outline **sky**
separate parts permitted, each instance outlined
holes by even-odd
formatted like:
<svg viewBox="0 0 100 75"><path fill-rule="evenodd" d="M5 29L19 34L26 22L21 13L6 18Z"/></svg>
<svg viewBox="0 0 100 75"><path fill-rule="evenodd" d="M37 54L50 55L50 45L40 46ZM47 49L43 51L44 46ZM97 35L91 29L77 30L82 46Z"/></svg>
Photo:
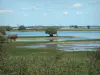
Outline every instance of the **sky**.
<svg viewBox="0 0 100 75"><path fill-rule="evenodd" d="M55 24L55 26L59 25L57 26L61 26L78 25L83 26L90 25L94 25L99 26L100 24L100 0L0 0L0 25L5 25L16 26L18 25L33 26L31 25L36 26L48 26L46 25L51 26L49 25L54 26Z"/></svg>

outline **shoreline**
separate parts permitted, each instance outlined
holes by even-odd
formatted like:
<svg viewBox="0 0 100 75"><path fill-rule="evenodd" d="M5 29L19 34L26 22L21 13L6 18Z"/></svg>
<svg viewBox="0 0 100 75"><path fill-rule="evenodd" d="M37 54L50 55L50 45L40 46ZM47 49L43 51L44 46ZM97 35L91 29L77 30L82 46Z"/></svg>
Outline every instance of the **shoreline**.
<svg viewBox="0 0 100 75"><path fill-rule="evenodd" d="M100 43L100 41L79 41L81 42L77 41L79 42L69 41L71 42L54 42L42 43L39 44L74 44L76 43L78 44L81 43L79 44L86 43Z"/></svg>

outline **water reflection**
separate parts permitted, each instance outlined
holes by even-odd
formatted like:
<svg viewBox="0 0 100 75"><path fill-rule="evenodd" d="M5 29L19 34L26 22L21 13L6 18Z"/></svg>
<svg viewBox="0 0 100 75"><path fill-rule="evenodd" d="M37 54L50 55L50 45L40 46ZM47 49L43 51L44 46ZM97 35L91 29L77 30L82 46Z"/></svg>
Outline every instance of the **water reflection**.
<svg viewBox="0 0 100 75"><path fill-rule="evenodd" d="M92 39L84 38L80 37L82 38L78 38L74 37L76 38L47 38L36 40L15 40L18 42L36 42L49 41L51 42L56 41L61 41L74 40L94 40Z"/></svg>
<svg viewBox="0 0 100 75"><path fill-rule="evenodd" d="M69 52L78 51L91 51L95 49L96 48L100 47L100 43L85 43L83 44L46 44L40 45L42 44L28 46L17 46L17 48L54 48L58 50L71 51Z"/></svg>

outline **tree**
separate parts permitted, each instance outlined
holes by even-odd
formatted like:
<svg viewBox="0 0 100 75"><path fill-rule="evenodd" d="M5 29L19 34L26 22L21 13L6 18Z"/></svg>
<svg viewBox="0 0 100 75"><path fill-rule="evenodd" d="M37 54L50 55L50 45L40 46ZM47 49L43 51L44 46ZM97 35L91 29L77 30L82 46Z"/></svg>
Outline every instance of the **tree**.
<svg viewBox="0 0 100 75"><path fill-rule="evenodd" d="M5 38L3 34L0 32L0 44L5 42Z"/></svg>
<svg viewBox="0 0 100 75"><path fill-rule="evenodd" d="M20 25L18 28L18 30L26 30L26 27L24 25Z"/></svg>
<svg viewBox="0 0 100 75"><path fill-rule="evenodd" d="M78 28L78 26L76 25L73 27Z"/></svg>
<svg viewBox="0 0 100 75"><path fill-rule="evenodd" d="M87 28L90 29L90 26L88 24Z"/></svg>
<svg viewBox="0 0 100 75"><path fill-rule="evenodd" d="M8 31L12 30L12 27L10 26L6 26L6 31Z"/></svg>
<svg viewBox="0 0 100 75"><path fill-rule="evenodd" d="M4 35L6 35L5 29L6 30L4 26L0 26L0 32Z"/></svg>
<svg viewBox="0 0 100 75"><path fill-rule="evenodd" d="M53 37L53 34L57 34L57 28L53 27L48 27L50 28L46 28L45 31L46 34L49 34L50 37Z"/></svg>

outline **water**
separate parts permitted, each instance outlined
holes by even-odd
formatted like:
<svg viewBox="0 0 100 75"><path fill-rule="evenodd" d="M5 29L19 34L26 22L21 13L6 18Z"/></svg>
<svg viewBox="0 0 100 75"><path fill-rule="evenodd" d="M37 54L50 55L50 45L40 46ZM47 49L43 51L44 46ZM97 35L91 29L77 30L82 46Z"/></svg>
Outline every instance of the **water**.
<svg viewBox="0 0 100 75"><path fill-rule="evenodd" d="M45 39L35 40L15 40L18 42L37 42L48 41L48 42L51 41L61 41L74 40L91 40L87 38L62 38L52 39L52 40L44 38Z"/></svg>
<svg viewBox="0 0 100 75"><path fill-rule="evenodd" d="M71 36L82 37L94 39L100 39L100 31L58 31L58 36ZM8 34L6 35L11 34L17 34L19 36L48 36L48 34L44 34L46 33L44 31L30 32L7 32L9 31L5 32Z"/></svg>
<svg viewBox="0 0 100 75"><path fill-rule="evenodd" d="M87 43L89 44L86 43L84 44L48 44L38 45L24 46L15 46L18 48L54 48L58 50L71 51L71 52L76 51L89 51L93 50L98 47L100 47L100 43ZM58 36L74 36L77 38L64 38L54 39L54 41L58 41L73 40L85 40L96 39L100 39L100 31L58 31ZM40 32L5 32L8 34L6 35L11 34L17 34L19 36L47 36L49 35L44 33L46 32L42 31ZM48 41L51 39L42 39L40 40L17 40L17 42L31 42L35 41L40 42L44 41Z"/></svg>
<svg viewBox="0 0 100 75"><path fill-rule="evenodd" d="M39 44L37 45L23 46L15 46L18 48L54 48L58 50L68 51L72 52L77 51L92 51L99 47L100 47L100 43L87 43L81 44L83 43L79 44L41 44L43 45Z"/></svg>

